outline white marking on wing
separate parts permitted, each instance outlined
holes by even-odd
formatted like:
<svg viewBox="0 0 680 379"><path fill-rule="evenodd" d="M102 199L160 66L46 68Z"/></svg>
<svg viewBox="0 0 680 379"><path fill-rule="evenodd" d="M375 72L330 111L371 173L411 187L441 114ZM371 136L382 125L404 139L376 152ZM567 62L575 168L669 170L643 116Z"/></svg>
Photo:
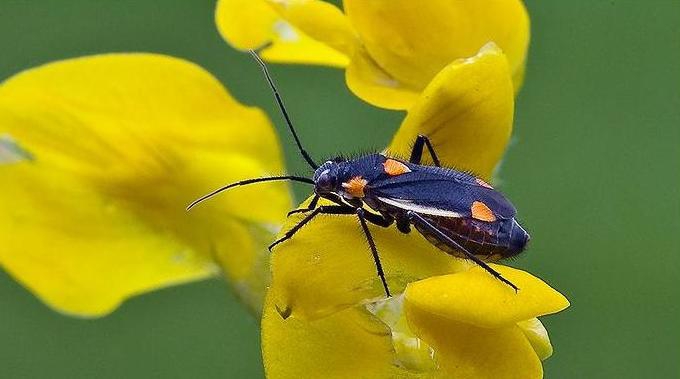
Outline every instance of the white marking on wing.
<svg viewBox="0 0 680 379"><path fill-rule="evenodd" d="M462 214L457 212L416 204L409 200L397 199L386 198L382 197L378 197L379 200L387 204L395 206L404 209L413 211L418 213L431 215L438 216L459 218L464 216Z"/></svg>

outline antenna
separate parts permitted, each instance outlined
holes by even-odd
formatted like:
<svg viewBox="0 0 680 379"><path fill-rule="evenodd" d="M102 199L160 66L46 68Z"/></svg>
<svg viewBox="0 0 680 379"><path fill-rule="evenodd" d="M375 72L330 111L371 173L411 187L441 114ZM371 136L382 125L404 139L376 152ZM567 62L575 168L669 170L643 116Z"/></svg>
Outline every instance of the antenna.
<svg viewBox="0 0 680 379"><path fill-rule="evenodd" d="M313 180L308 178L295 176L274 176L270 177L256 178L239 181L217 189L195 200L188 205L186 209L188 211L200 203L222 192L234 187L256 183L262 182L273 181L290 180L310 184L314 184Z"/></svg>
<svg viewBox="0 0 680 379"><path fill-rule="evenodd" d="M254 59L258 62L262 69L268 83L273 92L280 110L293 136L299 150L306 162L315 170L319 167L303 147L297 134L279 93L276 87L265 63L254 50L248 50Z"/></svg>

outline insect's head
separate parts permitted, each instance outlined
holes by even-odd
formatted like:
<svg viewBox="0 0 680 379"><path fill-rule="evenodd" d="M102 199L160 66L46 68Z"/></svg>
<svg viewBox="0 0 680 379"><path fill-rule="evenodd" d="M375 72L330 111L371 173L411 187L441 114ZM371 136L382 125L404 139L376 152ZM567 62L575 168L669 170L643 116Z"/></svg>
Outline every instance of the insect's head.
<svg viewBox="0 0 680 379"><path fill-rule="evenodd" d="M315 172L313 178L316 193L322 196L338 192L338 183L340 182L338 178L339 174L339 160L329 160L322 164Z"/></svg>

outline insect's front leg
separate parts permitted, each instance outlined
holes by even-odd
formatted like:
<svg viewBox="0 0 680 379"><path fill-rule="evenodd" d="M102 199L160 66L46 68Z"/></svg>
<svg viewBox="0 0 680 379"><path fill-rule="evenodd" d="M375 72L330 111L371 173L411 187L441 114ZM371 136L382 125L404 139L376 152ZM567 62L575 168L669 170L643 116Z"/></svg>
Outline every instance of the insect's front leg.
<svg viewBox="0 0 680 379"><path fill-rule="evenodd" d="M294 214L301 213L305 213L311 211L313 211L316 207L320 198L319 195L315 195L310 202L306 208L302 208L293 210L287 213L287 216L290 216Z"/></svg>
<svg viewBox="0 0 680 379"><path fill-rule="evenodd" d="M289 230L280 238L269 245L268 249L271 251L276 245L289 239L306 224L319 214L329 214L346 215L355 213L355 209L351 207L346 206L334 205L327 205L325 206L321 206L315 209Z"/></svg>
<svg viewBox="0 0 680 379"><path fill-rule="evenodd" d="M512 287L516 292L520 289L511 282L503 277L502 275L476 256L468 251L462 246L448 236L434 225L417 213L408 210L407 215L410 221L427 231L437 236L442 241L448 244L452 247L465 254L466 257L474 262L502 282Z"/></svg>
<svg viewBox="0 0 680 379"><path fill-rule="evenodd" d="M416 164L420 164L421 162L423 151L423 147L426 146L432 158L433 162L435 166L440 167L441 165L438 157L430 141L427 137L423 135L419 135L414 143L409 162Z"/></svg>
<svg viewBox="0 0 680 379"><path fill-rule="evenodd" d="M357 208L355 211L359 219L362 228L365 235L375 263L377 271L382 283L385 293L387 297L391 297L388 285L387 284L382 266L375 243L372 236L370 232L366 221L370 213L361 208ZM381 216L373 215L381 218Z"/></svg>

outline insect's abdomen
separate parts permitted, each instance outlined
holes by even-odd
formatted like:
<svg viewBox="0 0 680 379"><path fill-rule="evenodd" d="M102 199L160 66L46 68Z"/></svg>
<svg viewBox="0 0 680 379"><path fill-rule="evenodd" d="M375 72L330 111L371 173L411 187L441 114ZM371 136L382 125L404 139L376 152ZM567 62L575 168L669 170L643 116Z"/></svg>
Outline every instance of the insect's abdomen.
<svg viewBox="0 0 680 379"><path fill-rule="evenodd" d="M494 261L515 256L523 251L530 237L514 218L508 219L501 219L491 222L486 222L470 218L456 218L426 215L422 215L444 233L471 253L486 261ZM465 257L463 254L436 236L416 226L419 232L425 236L429 241L440 249L455 256Z"/></svg>

